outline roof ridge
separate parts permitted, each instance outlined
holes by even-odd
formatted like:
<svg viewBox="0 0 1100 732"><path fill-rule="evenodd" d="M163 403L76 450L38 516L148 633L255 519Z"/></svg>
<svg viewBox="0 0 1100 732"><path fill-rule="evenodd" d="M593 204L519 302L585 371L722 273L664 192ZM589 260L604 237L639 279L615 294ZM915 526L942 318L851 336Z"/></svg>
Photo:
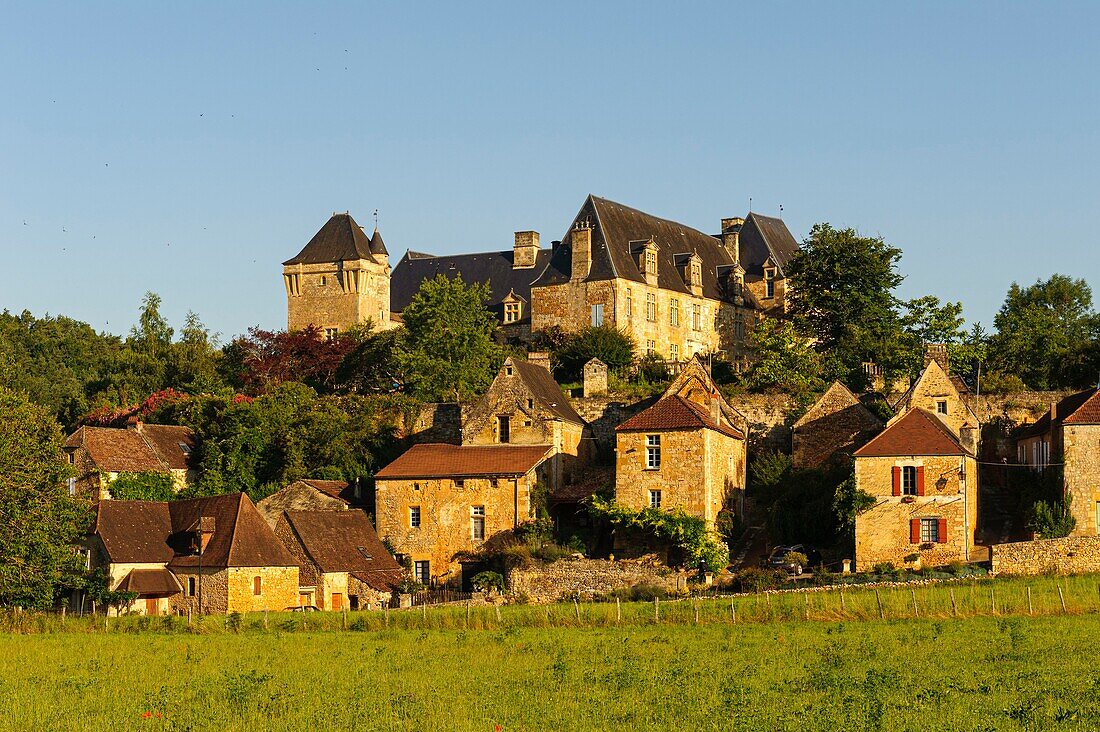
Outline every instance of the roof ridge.
<svg viewBox="0 0 1100 732"><path fill-rule="evenodd" d="M310 550L306 542L303 538L298 528L293 521L290 514L301 512L288 509L283 511L288 524L298 541L298 543L304 550L311 562L320 568L320 563Z"/></svg>
<svg viewBox="0 0 1100 732"><path fill-rule="evenodd" d="M236 549L237 535L237 526L240 520L244 494L243 492L238 492L237 497L237 508L230 537L229 547L227 553L226 566L230 567L234 566L233 561L234 550Z"/></svg>

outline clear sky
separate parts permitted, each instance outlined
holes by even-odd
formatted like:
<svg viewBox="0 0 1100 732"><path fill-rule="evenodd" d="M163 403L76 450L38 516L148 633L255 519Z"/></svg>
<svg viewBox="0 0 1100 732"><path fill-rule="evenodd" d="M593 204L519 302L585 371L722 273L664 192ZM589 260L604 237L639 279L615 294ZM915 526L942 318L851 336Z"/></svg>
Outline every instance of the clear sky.
<svg viewBox="0 0 1100 732"><path fill-rule="evenodd" d="M118 334L129 330L146 289L162 294L165 313L177 328L189 309L226 337L253 326L286 326L281 267L336 210L348 210L369 230L375 208L394 264L407 248L438 253L509 249L515 229L538 229L545 244L560 238L588 192L714 233L721 218L753 210L783 217L799 240L820 220L881 236L904 250L902 294L964 301L966 317L989 324L1009 285L1063 272L1100 284L1094 217L1100 214L1099 4L921 3L545 3L333 4L155 3L6 3L0 28L0 308L69 315Z"/></svg>

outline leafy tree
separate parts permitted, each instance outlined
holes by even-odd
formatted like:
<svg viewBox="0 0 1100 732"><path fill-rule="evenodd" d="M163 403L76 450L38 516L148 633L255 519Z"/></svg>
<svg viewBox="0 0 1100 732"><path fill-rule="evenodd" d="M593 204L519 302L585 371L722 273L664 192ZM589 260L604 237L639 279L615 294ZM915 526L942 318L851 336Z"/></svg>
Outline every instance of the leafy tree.
<svg viewBox="0 0 1100 732"><path fill-rule="evenodd" d="M855 522L857 516L875 505L876 501L875 497L857 488L854 473L840 483L836 489L833 502L833 513L837 520L837 530L838 538L854 543Z"/></svg>
<svg viewBox="0 0 1100 732"><path fill-rule="evenodd" d="M332 392L337 383L337 372L346 356L357 347L362 337L362 332L358 330L342 333L331 339L324 338L319 328L312 325L300 331L268 331L255 327L250 329L247 336L237 338L225 349L226 369L232 385L240 387L247 393L253 395L265 393L284 383L295 382L303 383L320 392Z"/></svg>
<svg viewBox="0 0 1100 732"><path fill-rule="evenodd" d="M428 401L466 400L487 388L502 360L502 351L493 338L497 326L495 318L485 306L489 295L488 285L483 283L466 286L460 278L449 279L443 274L424 282L402 314L408 336L397 360L402 372L408 376L410 390L413 395Z"/></svg>
<svg viewBox="0 0 1100 732"><path fill-rule="evenodd" d="M901 319L903 329L914 338L917 343L940 343L947 344L961 342L966 336L963 328L965 321L962 315L962 302L953 302L941 303L938 297L930 295L903 302L905 312Z"/></svg>
<svg viewBox="0 0 1100 732"><path fill-rule="evenodd" d="M403 370L400 356L405 346L407 334L404 328L393 328L368 335L344 358L336 373L336 383L339 390L357 393L388 393L405 391L409 379Z"/></svg>
<svg viewBox="0 0 1100 732"><path fill-rule="evenodd" d="M72 548L87 527L87 506L70 498L64 483L71 470L61 457L62 436L59 425L46 409L29 401L25 395L0 388L0 450L0 555L0 605L48 608L64 588L73 586L83 568Z"/></svg>
<svg viewBox="0 0 1100 732"><path fill-rule="evenodd" d="M905 351L894 291L904 278L896 270L901 250L889 245L881 237L863 237L851 228L838 230L826 223L815 225L797 253L788 262L786 274L791 283L789 299L791 314L802 332L814 338L816 351L828 358L826 378L846 376L857 382L864 379L861 368L862 361L873 360L882 365L888 374L904 369Z"/></svg>
<svg viewBox="0 0 1100 732"><path fill-rule="evenodd" d="M122 500L170 501L177 497L175 487L172 478L168 473L150 472L122 472L108 485L112 499Z"/></svg>
<svg viewBox="0 0 1100 732"><path fill-rule="evenodd" d="M635 344L629 333L607 324L596 327L589 327L566 337L564 343L553 353L558 364L556 374L561 382L572 382L581 379L584 365L593 358L597 358L607 365L610 370L620 372L634 363L635 353Z"/></svg>
<svg viewBox="0 0 1100 732"><path fill-rule="evenodd" d="M223 388L225 384L219 373L219 363L221 356L216 337L212 335L194 312L188 312L179 342L172 345L168 359L166 385L191 393L213 392Z"/></svg>
<svg viewBox="0 0 1100 732"><path fill-rule="evenodd" d="M1018 375L1029 387L1039 389L1057 388L1064 385L1063 362L1070 358L1081 344L1090 343L1100 338L1100 318L1092 311L1092 288L1083 280L1055 274L1046 281L1039 281L1025 288L1013 283L994 322L997 331L990 341L990 365L1001 373Z"/></svg>
<svg viewBox="0 0 1100 732"><path fill-rule="evenodd" d="M594 495L586 499L589 513L598 520L606 521L615 528L638 533L648 538L665 543L682 553L685 566L695 568L704 566L711 571L718 571L728 564L728 549L715 533L708 531L704 519L686 514L680 507L673 511L664 511L652 508L635 511L616 502Z"/></svg>
<svg viewBox="0 0 1100 732"><path fill-rule="evenodd" d="M792 321L768 318L755 326L751 336L755 355L755 359L745 381L748 388L756 390L778 390L797 395L807 395L822 388L824 384L822 379L823 365L821 356L815 351L810 341L798 332Z"/></svg>
<svg viewBox="0 0 1100 732"><path fill-rule="evenodd" d="M101 566L83 577L80 586L97 606L103 608L105 613L112 609L120 608L131 605L138 597L138 593L131 591L111 589L112 582L111 578Z"/></svg>

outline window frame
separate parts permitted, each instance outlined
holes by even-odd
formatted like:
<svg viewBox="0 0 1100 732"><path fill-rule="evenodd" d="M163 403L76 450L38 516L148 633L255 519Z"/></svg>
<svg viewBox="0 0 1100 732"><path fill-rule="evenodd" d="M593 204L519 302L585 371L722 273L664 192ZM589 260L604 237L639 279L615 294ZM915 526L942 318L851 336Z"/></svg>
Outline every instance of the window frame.
<svg viewBox="0 0 1100 732"><path fill-rule="evenodd" d="M680 327L680 303L679 299L673 299L670 303L670 327Z"/></svg>
<svg viewBox="0 0 1100 732"><path fill-rule="evenodd" d="M475 505L471 507L471 539L474 541L484 541L486 536L486 511L484 505Z"/></svg>
<svg viewBox="0 0 1100 732"><path fill-rule="evenodd" d="M645 470L659 470L662 462L662 455L661 434L647 434L645 437Z"/></svg>
<svg viewBox="0 0 1100 732"><path fill-rule="evenodd" d="M940 415L945 415L945 416L949 414L949 404L947 399L936 399L936 413Z"/></svg>
<svg viewBox="0 0 1100 732"><path fill-rule="evenodd" d="M920 544L931 543L941 543L941 538L939 534L939 529L940 519L937 517L920 517Z"/></svg>
<svg viewBox="0 0 1100 732"><path fill-rule="evenodd" d="M918 496L918 470L916 465L906 465L902 466L901 477L901 496Z"/></svg>
<svg viewBox="0 0 1100 732"><path fill-rule="evenodd" d="M649 507L657 510L661 510L662 498L662 489L649 489Z"/></svg>
<svg viewBox="0 0 1100 732"><path fill-rule="evenodd" d="M413 570L414 578L422 584L426 586L430 585L430 560L413 560Z"/></svg>
<svg viewBox="0 0 1100 732"><path fill-rule="evenodd" d="M655 293L647 293L646 300L646 316L647 322L657 322L657 297Z"/></svg>
<svg viewBox="0 0 1100 732"><path fill-rule="evenodd" d="M414 529L419 529L422 525L422 510L420 505L410 505L408 508L408 516L409 528Z"/></svg>
<svg viewBox="0 0 1100 732"><path fill-rule="evenodd" d="M507 324L510 323L517 322L521 317L522 308L520 302L506 302L504 305L504 317L503 322Z"/></svg>
<svg viewBox="0 0 1100 732"><path fill-rule="evenodd" d="M604 323L604 303L595 303L590 305L591 317L591 327L601 327Z"/></svg>

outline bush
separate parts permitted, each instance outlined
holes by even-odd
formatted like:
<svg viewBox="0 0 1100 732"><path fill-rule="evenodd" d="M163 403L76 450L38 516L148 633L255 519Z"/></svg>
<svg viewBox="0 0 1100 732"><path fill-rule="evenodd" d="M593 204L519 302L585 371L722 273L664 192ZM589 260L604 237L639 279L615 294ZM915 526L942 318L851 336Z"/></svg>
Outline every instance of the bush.
<svg viewBox="0 0 1100 732"><path fill-rule="evenodd" d="M554 354L559 365L555 374L559 381L572 381L581 379L584 364L596 357L614 371L624 369L633 363L635 346L633 339L625 330L620 330L610 325L603 325L598 327L590 327L569 336Z"/></svg>
<svg viewBox="0 0 1100 732"><path fill-rule="evenodd" d="M471 584L477 592L488 592L493 591L498 592L503 592L504 586L504 578L500 573L492 571L484 571L474 576L471 580Z"/></svg>
<svg viewBox="0 0 1100 732"><path fill-rule="evenodd" d="M116 500L130 500L169 501L175 499L177 492L171 476L167 473L151 472L121 472L108 486L112 498Z"/></svg>
<svg viewBox="0 0 1100 732"><path fill-rule="evenodd" d="M891 563L887 562L881 562L876 564L872 568L872 573L887 578L897 578L901 572Z"/></svg>
<svg viewBox="0 0 1100 732"><path fill-rule="evenodd" d="M778 589L789 581L787 573L782 570L774 569L767 569L750 567L734 573L731 578L731 584L734 589L741 592L750 592L755 593Z"/></svg>
<svg viewBox="0 0 1100 732"><path fill-rule="evenodd" d="M1029 390L1027 386L1016 374L1005 374L997 372L991 372L984 376L981 381L980 386L982 393L991 394L1004 394L1020 392Z"/></svg>
<svg viewBox="0 0 1100 732"><path fill-rule="evenodd" d="M1076 526L1076 521L1070 511L1072 496L1068 493L1063 500L1050 502L1044 501L1038 501L1033 504L1029 523L1029 527L1043 539L1060 538L1068 536Z"/></svg>
<svg viewBox="0 0 1100 732"><path fill-rule="evenodd" d="M807 555L801 552L794 551L790 551L782 558L786 563L800 566L804 568L808 568L809 562Z"/></svg>

